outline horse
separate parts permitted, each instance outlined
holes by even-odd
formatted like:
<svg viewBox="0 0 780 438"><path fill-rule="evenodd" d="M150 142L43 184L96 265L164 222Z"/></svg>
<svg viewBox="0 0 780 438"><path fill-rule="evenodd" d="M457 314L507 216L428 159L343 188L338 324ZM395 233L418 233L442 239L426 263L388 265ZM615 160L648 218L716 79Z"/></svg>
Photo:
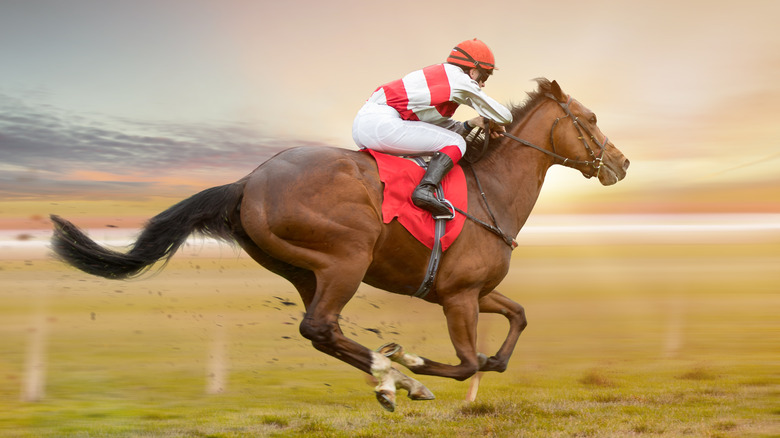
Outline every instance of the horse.
<svg viewBox="0 0 780 438"><path fill-rule="evenodd" d="M236 182L207 189L178 203L150 219L126 253L100 247L69 221L53 215L52 249L61 260L88 273L112 279L125 279L140 275L160 260L168 261L192 232L238 244L257 263L288 280L298 291L306 311L298 330L316 349L373 376L376 382L375 397L388 412L396 408L396 390L404 389L411 400L428 400L436 398L423 384L392 366L393 361L416 374L464 380L480 371L505 371L521 332L527 325L524 307L495 290L509 270L513 242L529 216L541 190L548 169L555 164L570 167L608 187L624 178L630 162L598 128L596 114L563 92L558 82L538 77L536 88L521 105L512 106L513 121L502 135L489 137L480 159L471 163L463 159L468 195L468 216L460 235L442 255L436 280L424 300L442 306L458 364L445 364L407 351L393 342L372 350L346 337L339 326L340 313L362 283L393 293L412 296L425 276L430 251L395 220L385 224L382 217L383 188L375 161L366 152L332 147L295 147L282 151ZM476 350L478 313L500 314L507 318L510 330L496 353L489 357Z"/></svg>

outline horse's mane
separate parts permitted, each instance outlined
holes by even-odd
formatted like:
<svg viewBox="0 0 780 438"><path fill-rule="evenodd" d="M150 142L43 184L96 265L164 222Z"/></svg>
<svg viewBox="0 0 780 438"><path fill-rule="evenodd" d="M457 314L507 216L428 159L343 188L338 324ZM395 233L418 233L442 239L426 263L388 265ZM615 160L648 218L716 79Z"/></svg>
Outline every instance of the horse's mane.
<svg viewBox="0 0 780 438"><path fill-rule="evenodd" d="M542 77L534 79L537 83L537 89L526 93L527 97L523 103L510 106L510 111L512 115L513 119L512 123L507 127L507 131L511 130L511 127L523 120L527 114L546 98L547 94L551 93L551 81ZM482 150L485 140L484 133L480 130L478 134L470 135L467 139L467 159ZM491 139L485 152L485 156L501 141L501 137L497 139Z"/></svg>

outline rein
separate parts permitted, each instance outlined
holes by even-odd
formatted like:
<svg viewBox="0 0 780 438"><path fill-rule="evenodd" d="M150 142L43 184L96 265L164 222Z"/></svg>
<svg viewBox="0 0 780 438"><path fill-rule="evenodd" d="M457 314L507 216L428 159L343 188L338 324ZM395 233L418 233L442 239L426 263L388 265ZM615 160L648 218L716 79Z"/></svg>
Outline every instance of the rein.
<svg viewBox="0 0 780 438"><path fill-rule="evenodd" d="M499 237L513 250L519 246L516 240L501 230L497 223L495 216L489 206L487 199L476 172L472 165L470 166L485 207L493 223L493 225L487 223L464 211L459 208L453 206L454 210L476 223L482 226L489 231L495 234Z"/></svg>

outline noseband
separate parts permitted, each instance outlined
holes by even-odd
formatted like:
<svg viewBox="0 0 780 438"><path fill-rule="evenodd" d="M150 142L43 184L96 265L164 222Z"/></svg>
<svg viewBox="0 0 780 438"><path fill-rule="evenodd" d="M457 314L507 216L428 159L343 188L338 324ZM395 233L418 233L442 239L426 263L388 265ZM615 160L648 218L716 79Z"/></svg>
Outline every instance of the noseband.
<svg viewBox="0 0 780 438"><path fill-rule="evenodd" d="M549 93L546 96L558 103L565 112L565 116L556 118L552 125L550 132L550 142L552 147L552 151L537 146L506 132L500 134L515 141L544 153L554 158L556 162L564 166L574 168L578 166L587 166L592 169L590 173L581 172L586 178L597 177L599 176L605 149L609 138L605 136L603 143L599 143L596 138L587 127L579 123L578 117L574 116L570 109L571 97L569 97L566 103L562 103ZM592 160L573 160L558 154L556 151L554 136L555 130L560 120L570 117L579 134L578 139L582 141L584 147ZM600 148L598 156L591 147L587 138Z"/></svg>

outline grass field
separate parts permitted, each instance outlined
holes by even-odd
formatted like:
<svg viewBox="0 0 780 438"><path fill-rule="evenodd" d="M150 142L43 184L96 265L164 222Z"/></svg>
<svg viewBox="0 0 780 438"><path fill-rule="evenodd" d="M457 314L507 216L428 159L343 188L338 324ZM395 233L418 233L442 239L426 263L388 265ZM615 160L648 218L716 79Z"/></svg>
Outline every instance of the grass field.
<svg viewBox="0 0 780 438"><path fill-rule="evenodd" d="M772 235L764 243L693 245L526 246L516 249L512 269L500 290L525 306L530 323L505 374L484 374L476 403L463 400L469 383L422 376L418 378L438 396L435 401L414 402L400 395L396 413L382 411L362 373L313 349L297 332L303 306L291 286L245 258L225 249L222 255L180 253L163 271L140 280L117 282L90 277L48 259L0 260L0 437L107 436L333 436L366 437L419 436L595 437L654 436L737 437L780 436L780 245ZM372 349L391 340L420 355L451 362L455 360L440 308L411 298L395 296L364 286L344 312L342 326L348 335ZM487 353L493 354L503 340L507 326L499 316L480 318L481 347Z"/></svg>

